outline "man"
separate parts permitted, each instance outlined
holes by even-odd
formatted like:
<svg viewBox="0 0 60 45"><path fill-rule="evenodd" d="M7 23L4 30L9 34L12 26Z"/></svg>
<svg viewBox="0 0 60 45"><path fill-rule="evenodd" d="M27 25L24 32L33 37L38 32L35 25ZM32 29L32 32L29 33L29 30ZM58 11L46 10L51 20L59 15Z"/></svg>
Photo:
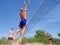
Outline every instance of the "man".
<svg viewBox="0 0 60 45"><path fill-rule="evenodd" d="M21 8L20 11L20 15L21 21L19 25L19 28L16 32L14 36L15 39L16 34L20 32L20 35L19 40L18 40L20 45L21 45L22 39L26 30L26 2L24 0L24 8Z"/></svg>
<svg viewBox="0 0 60 45"><path fill-rule="evenodd" d="M13 28L11 28L8 33L8 45L10 45L10 43L13 43L13 37L14 35Z"/></svg>
<svg viewBox="0 0 60 45"><path fill-rule="evenodd" d="M48 43L49 41L50 45L52 45L52 36L48 33L47 32Z"/></svg>

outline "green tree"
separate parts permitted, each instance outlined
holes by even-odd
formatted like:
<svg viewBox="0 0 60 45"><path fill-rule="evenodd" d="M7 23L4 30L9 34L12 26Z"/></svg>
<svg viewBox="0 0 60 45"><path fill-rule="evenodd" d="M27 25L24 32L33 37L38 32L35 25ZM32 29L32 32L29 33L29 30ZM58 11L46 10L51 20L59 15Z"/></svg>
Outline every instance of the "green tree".
<svg viewBox="0 0 60 45"><path fill-rule="evenodd" d="M37 42L43 42L47 43L47 38L45 32L46 31L41 30L37 30L35 36Z"/></svg>
<svg viewBox="0 0 60 45"><path fill-rule="evenodd" d="M0 40L0 44L6 44L7 43L7 39L4 37L3 36Z"/></svg>
<svg viewBox="0 0 60 45"><path fill-rule="evenodd" d="M59 38L60 37L60 33L58 33Z"/></svg>

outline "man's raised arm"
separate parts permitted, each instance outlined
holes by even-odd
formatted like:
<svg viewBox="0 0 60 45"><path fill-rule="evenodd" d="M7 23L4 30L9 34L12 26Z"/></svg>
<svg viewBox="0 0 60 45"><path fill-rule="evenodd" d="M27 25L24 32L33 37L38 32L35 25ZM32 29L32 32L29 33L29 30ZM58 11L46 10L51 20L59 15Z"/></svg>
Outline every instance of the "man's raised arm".
<svg viewBox="0 0 60 45"><path fill-rule="evenodd" d="M26 2L24 0L24 10L26 10Z"/></svg>

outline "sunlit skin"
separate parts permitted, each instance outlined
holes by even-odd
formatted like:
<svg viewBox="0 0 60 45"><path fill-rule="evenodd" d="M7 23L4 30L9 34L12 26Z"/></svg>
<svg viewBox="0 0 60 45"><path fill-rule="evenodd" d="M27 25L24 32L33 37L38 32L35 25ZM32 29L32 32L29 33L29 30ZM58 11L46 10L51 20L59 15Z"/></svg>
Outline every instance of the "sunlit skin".
<svg viewBox="0 0 60 45"><path fill-rule="evenodd" d="M11 42L12 44L13 45L13 35L14 37L13 29L11 28L8 33L8 45L10 45Z"/></svg>
<svg viewBox="0 0 60 45"><path fill-rule="evenodd" d="M47 33L47 36L49 44L52 45L52 36L51 35Z"/></svg>
<svg viewBox="0 0 60 45"><path fill-rule="evenodd" d="M26 30L26 26L24 26L22 27L24 28L20 27L19 28L16 32L14 36L15 39L16 34L20 32L20 36L18 40L19 45L21 45L22 40L25 32ZM21 19L26 19L26 2L24 0L24 8L21 8L20 11L20 19L23 20Z"/></svg>

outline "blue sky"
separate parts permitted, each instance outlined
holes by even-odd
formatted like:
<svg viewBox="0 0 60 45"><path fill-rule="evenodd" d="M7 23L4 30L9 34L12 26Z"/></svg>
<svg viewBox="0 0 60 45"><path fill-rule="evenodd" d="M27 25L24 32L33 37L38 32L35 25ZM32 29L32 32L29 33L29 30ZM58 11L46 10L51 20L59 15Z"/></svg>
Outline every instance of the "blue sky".
<svg viewBox="0 0 60 45"><path fill-rule="evenodd" d="M36 30L41 29L41 30L44 30L45 32L47 32L53 35L52 36L58 38L57 33L59 33L60 32L60 2L55 0L55 1L54 0L50 0L48 1L46 0L46 2L44 2L41 4L41 6L38 5L41 3L42 0L37 0L38 1L30 0L31 2L30 4L27 4L27 20L29 23L28 23L27 28L28 28L25 34L25 36L29 37L29 36L34 36L35 35L35 32ZM14 28L14 33L18 29L18 26L20 21L20 18L19 17L20 8L23 7L23 3L22 0L0 0L0 37L7 36L7 33L12 26ZM35 11L38 8L38 10L36 11L36 14L34 14L34 17L33 14ZM27 0L25 0L27 2ZM53 2L53 4L51 4ZM57 2L56 4L55 2ZM32 20L30 21L30 19ZM19 35L17 37L20 36ZM32 28L32 27L34 27ZM52 1L52 2L51 1ZM38 7L39 6L39 7ZM33 17L32 16L33 16ZM32 18L32 19L31 18ZM29 21L30 21L30 22Z"/></svg>

